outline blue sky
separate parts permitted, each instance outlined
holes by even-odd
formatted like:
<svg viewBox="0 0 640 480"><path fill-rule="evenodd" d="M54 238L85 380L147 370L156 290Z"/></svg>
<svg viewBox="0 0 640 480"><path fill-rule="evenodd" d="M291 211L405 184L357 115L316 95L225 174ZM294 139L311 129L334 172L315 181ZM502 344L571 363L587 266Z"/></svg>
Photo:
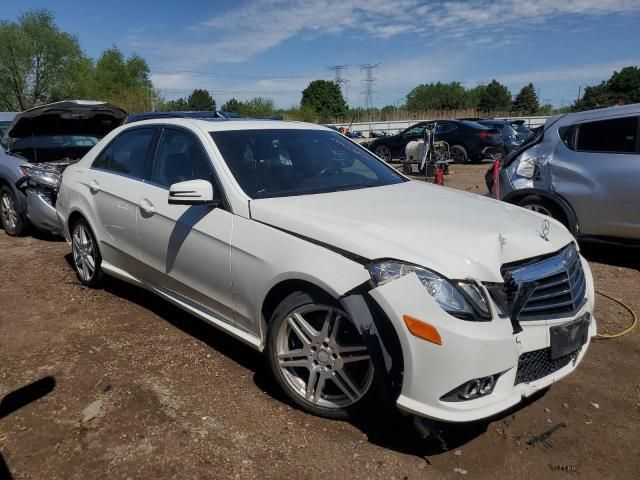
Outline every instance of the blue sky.
<svg viewBox="0 0 640 480"><path fill-rule="evenodd" d="M16 0L4 3L0 18L12 20L29 8L47 8L55 13L59 27L77 36L85 52L93 57L114 44L128 54L137 53L145 57L151 67L154 84L167 99L183 96L196 87L211 90L219 105L231 97L244 99L259 95L272 97L278 106L287 107L299 103L302 89L314 78L332 78L331 65L347 65L348 101L353 106L363 105L360 64L377 63L374 105L400 104L413 86L433 81L461 81L468 88L495 78L508 85L514 94L530 80L539 88L541 101L559 106L575 101L580 86L597 84L625 65L640 65L640 0L483 0L449 1L389 0L208 0L177 1L155 0L111 0L107 2L67 0Z"/></svg>

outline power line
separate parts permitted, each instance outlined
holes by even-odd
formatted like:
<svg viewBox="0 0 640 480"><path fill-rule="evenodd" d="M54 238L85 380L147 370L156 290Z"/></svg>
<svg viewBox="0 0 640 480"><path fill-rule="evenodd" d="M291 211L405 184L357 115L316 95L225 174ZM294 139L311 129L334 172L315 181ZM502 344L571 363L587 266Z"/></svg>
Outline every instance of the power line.
<svg viewBox="0 0 640 480"><path fill-rule="evenodd" d="M334 71L335 75L334 83L341 89L344 99L348 104L348 86L349 80L343 77L343 73L346 73L348 65L336 65L328 67L328 69Z"/></svg>
<svg viewBox="0 0 640 480"><path fill-rule="evenodd" d="M310 76L290 75L279 75L257 74L228 73L218 72L175 69L156 67L151 67L150 69L152 73L167 73L180 74L185 73L206 76L212 76L224 78L242 78L260 80L279 80L302 79L313 79L319 77L314 75Z"/></svg>
<svg viewBox="0 0 640 480"><path fill-rule="evenodd" d="M365 72L365 78L362 82L363 90L361 93L364 97L365 108L368 110L373 107L373 96L374 92L373 87L376 82L376 78L373 77L373 70L377 68L381 63L377 63L375 64L364 64L360 65L360 70Z"/></svg>

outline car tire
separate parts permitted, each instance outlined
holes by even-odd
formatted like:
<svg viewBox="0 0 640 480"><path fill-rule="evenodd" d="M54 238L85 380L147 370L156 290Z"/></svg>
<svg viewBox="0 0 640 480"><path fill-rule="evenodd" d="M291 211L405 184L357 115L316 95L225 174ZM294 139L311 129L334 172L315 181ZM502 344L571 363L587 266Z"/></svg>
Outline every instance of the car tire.
<svg viewBox="0 0 640 480"><path fill-rule="evenodd" d="M328 296L296 292L286 297L275 310L269 322L266 350L270 370L280 388L293 403L303 410L318 416L342 419L347 418L351 409L356 405L361 406L372 396L374 376L373 362L358 330L347 314Z"/></svg>
<svg viewBox="0 0 640 480"><path fill-rule="evenodd" d="M10 187L5 185L0 188L0 223L7 234L11 236L22 236L26 231L27 223L25 220L16 196Z"/></svg>
<svg viewBox="0 0 640 480"><path fill-rule="evenodd" d="M411 164L410 164L407 163L402 165L402 173L406 175L410 175L413 174L413 169Z"/></svg>
<svg viewBox="0 0 640 480"><path fill-rule="evenodd" d="M102 260L96 239L87 221L82 218L71 226L72 253L73 263L77 278L82 284L91 288L99 288L103 281L104 274L101 265Z"/></svg>
<svg viewBox="0 0 640 480"><path fill-rule="evenodd" d="M449 148L451 159L456 163L469 163L469 158L466 149L461 145L454 145Z"/></svg>
<svg viewBox="0 0 640 480"><path fill-rule="evenodd" d="M390 162L392 158L391 152L390 148L386 145L382 144L384 145L379 145L374 148L374 153L380 158L387 162Z"/></svg>

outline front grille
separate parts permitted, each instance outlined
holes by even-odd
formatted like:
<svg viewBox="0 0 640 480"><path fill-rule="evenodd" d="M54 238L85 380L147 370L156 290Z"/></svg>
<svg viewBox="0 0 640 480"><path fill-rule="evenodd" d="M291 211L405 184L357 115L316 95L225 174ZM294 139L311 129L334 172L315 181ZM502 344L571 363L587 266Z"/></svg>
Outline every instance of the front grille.
<svg viewBox="0 0 640 480"><path fill-rule="evenodd" d="M518 316L519 321L546 319L568 317L574 315L585 303L586 282L580 258L575 246L571 244L556 254L535 262L516 266L510 266L503 268L503 275L509 271L517 282L536 282L538 285Z"/></svg>
<svg viewBox="0 0 640 480"><path fill-rule="evenodd" d="M554 360L551 359L550 352L550 347L521 354L519 358L518 367L516 376L515 385L531 382L545 377L577 360L582 348Z"/></svg>

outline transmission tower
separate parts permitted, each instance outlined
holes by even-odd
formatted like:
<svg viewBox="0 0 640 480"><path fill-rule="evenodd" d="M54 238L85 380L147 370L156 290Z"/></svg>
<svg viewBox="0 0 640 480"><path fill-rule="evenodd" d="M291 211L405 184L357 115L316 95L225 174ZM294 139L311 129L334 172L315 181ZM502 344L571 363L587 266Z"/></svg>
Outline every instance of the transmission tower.
<svg viewBox="0 0 640 480"><path fill-rule="evenodd" d="M334 82L341 90L344 98L348 104L348 87L349 79L344 78L343 74L347 72L348 65L335 65L328 67L328 69L334 71L335 75Z"/></svg>
<svg viewBox="0 0 640 480"><path fill-rule="evenodd" d="M365 72L365 77L362 81L363 90L361 93L364 97L364 103L367 110L371 109L373 106L373 95L375 92L373 88L377 80L373 76L373 72L381 63L377 63L375 64L366 64L360 65L360 70Z"/></svg>

